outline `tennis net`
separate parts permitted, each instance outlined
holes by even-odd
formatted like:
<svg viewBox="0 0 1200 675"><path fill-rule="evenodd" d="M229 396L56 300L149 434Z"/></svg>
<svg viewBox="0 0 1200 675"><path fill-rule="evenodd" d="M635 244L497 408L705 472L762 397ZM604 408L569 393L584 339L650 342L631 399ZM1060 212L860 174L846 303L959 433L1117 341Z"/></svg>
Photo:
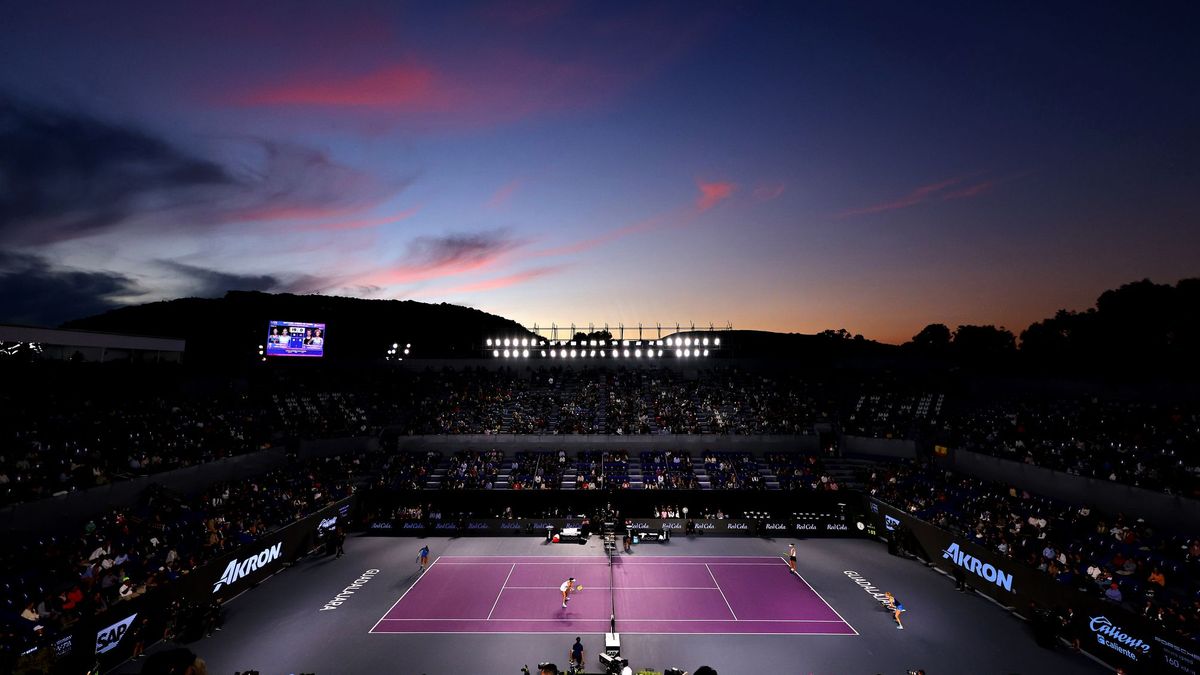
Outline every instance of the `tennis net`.
<svg viewBox="0 0 1200 675"><path fill-rule="evenodd" d="M616 633L615 604L615 581L614 560L615 546L608 549L608 559L610 575L610 599L611 603L610 624L610 633Z"/></svg>

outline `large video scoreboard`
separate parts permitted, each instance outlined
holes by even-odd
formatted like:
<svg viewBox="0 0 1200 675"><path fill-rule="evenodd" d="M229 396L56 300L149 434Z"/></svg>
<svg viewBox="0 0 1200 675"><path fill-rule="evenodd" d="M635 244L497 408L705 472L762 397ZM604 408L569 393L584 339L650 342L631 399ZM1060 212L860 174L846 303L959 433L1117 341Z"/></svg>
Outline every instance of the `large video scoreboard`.
<svg viewBox="0 0 1200 675"><path fill-rule="evenodd" d="M267 356L305 357L323 357L325 334L325 324L271 320L269 324L265 352Z"/></svg>

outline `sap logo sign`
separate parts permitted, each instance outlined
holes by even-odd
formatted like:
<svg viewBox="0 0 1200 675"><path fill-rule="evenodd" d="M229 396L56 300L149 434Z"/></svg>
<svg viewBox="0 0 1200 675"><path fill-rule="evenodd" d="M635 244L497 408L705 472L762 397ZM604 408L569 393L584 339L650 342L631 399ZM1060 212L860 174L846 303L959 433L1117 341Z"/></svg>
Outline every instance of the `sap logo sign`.
<svg viewBox="0 0 1200 675"><path fill-rule="evenodd" d="M950 547L943 552L943 559L949 559L956 565L971 573L983 578L988 581L1007 591L1012 592L1013 576L997 569L993 565L984 563L978 559L963 552L957 543L952 543Z"/></svg>
<svg viewBox="0 0 1200 675"><path fill-rule="evenodd" d="M96 654L103 654L115 648L120 642L137 616L137 613L128 617L97 632L96 639Z"/></svg>
<svg viewBox="0 0 1200 675"><path fill-rule="evenodd" d="M1141 639L1125 633L1104 616L1090 618L1089 628L1096 636L1098 643L1135 661L1141 656L1149 655L1150 644Z"/></svg>
<svg viewBox="0 0 1200 675"><path fill-rule="evenodd" d="M263 569L270 563L280 558L282 550L282 541L269 548L265 549L257 555L242 561L235 559L229 563L218 582L214 585L213 593L218 592L222 585L230 585L245 577L256 570Z"/></svg>
<svg viewBox="0 0 1200 675"><path fill-rule="evenodd" d="M897 518L884 514L885 528L890 531L894 531L900 526L900 522Z"/></svg>

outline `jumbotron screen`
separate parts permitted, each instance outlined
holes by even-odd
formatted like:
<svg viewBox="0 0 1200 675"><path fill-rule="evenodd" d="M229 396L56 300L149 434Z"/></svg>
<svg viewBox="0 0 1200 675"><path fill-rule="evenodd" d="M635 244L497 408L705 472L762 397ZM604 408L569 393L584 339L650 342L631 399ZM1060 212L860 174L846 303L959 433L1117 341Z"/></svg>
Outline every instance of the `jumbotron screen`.
<svg viewBox="0 0 1200 675"><path fill-rule="evenodd" d="M325 333L325 324L284 321L270 321L266 346L266 356L306 357L319 357L323 356Z"/></svg>

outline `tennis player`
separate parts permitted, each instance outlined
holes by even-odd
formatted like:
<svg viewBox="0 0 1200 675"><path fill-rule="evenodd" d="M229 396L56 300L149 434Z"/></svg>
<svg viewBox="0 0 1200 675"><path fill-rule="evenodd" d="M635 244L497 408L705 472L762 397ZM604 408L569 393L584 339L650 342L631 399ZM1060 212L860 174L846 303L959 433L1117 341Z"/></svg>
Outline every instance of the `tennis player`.
<svg viewBox="0 0 1200 675"><path fill-rule="evenodd" d="M562 594L562 607L566 608L569 601L571 592L574 590L575 577L570 577L560 585L560 590Z"/></svg>
<svg viewBox="0 0 1200 675"><path fill-rule="evenodd" d="M902 629L904 628L901 621L901 613L905 612L906 610L902 603L897 600L891 592L885 592L886 601L885 605L893 614L898 629Z"/></svg>
<svg viewBox="0 0 1200 675"><path fill-rule="evenodd" d="M796 548L794 544L789 544L788 553L788 562L790 570L793 574L798 574L796 563L797 557Z"/></svg>
<svg viewBox="0 0 1200 675"><path fill-rule="evenodd" d="M428 563L429 549L428 545L425 545L420 549L417 561L423 571L427 569Z"/></svg>

